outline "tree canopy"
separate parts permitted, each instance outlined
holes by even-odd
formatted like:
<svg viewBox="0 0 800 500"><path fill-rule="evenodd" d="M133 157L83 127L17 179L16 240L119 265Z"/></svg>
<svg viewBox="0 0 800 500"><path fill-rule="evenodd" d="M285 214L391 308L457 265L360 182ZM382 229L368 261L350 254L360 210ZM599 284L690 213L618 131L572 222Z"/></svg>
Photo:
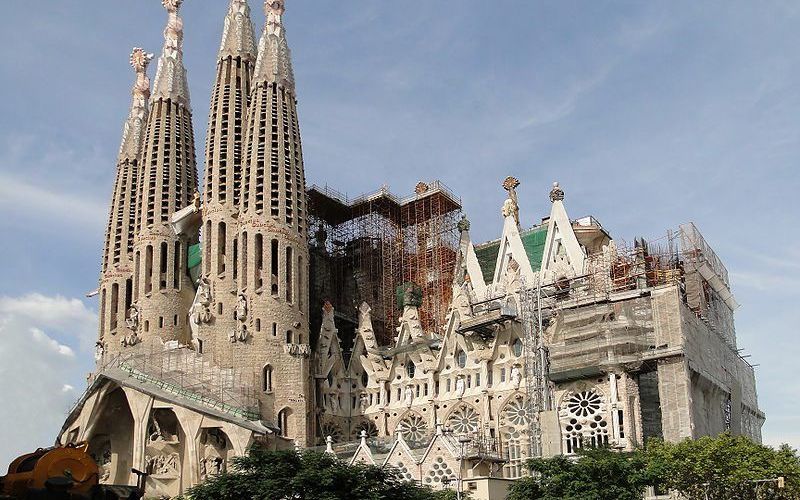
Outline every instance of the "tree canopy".
<svg viewBox="0 0 800 500"><path fill-rule="evenodd" d="M620 453L602 448L600 449L584 449L577 460L561 456L545 459L540 458L529 460L528 465L533 474L516 482L511 489L507 500L641 500L643 491L648 483L648 479L644 457L641 453Z"/></svg>
<svg viewBox="0 0 800 500"><path fill-rule="evenodd" d="M663 492L675 490L688 500L728 499L747 500L771 500L800 499L800 456L786 445L777 450L754 442L745 437L724 434L717 437L707 437L675 443L653 440L648 442L646 449L628 453L620 453L607 449L583 449L577 458L558 457L547 459L534 459L528 462L532 475L513 484L508 500L612 500L640 500L646 487L652 486ZM784 488L778 489L775 479L784 477Z"/></svg>
<svg viewBox="0 0 800 500"><path fill-rule="evenodd" d="M190 489L184 497L188 500L225 500L229 499L276 500L288 499L323 500L449 500L448 492L437 492L412 482L406 482L395 469L363 465L349 465L330 454L323 454L309 451L300 453L290 451L275 452L253 447L246 456L232 458L232 465L227 472L210 478L201 484Z"/></svg>

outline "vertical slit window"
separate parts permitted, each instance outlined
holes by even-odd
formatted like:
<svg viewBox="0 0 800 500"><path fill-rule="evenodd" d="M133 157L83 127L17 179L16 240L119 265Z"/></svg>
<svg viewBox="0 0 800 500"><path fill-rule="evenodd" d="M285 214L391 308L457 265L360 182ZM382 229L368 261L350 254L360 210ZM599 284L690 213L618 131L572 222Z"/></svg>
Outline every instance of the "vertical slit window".
<svg viewBox="0 0 800 500"><path fill-rule="evenodd" d="M146 247L145 264L145 294L152 292L153 262L153 248L150 244Z"/></svg>
<svg viewBox="0 0 800 500"><path fill-rule="evenodd" d="M207 221L206 226L204 233L204 240L203 245L205 246L204 267L210 275L212 266L211 257L212 235L212 225L211 221Z"/></svg>
<svg viewBox="0 0 800 500"><path fill-rule="evenodd" d="M166 289L167 283L167 258L168 246L166 242L162 242L160 246L159 261L159 288L162 290Z"/></svg>
<svg viewBox="0 0 800 500"><path fill-rule="evenodd" d="M111 291L110 330L113 331L117 328L117 317L119 306L119 285L115 282L112 286Z"/></svg>
<svg viewBox="0 0 800 500"><path fill-rule="evenodd" d="M218 229L218 236L217 247L218 251L217 258L217 274L223 274L225 271L226 245L226 225L224 222L220 222Z"/></svg>
<svg viewBox="0 0 800 500"><path fill-rule="evenodd" d="M139 275L140 271L140 252L136 252L135 256L134 275L134 301L138 300Z"/></svg>
<svg viewBox="0 0 800 500"><path fill-rule="evenodd" d="M178 240L174 244L173 269L173 286L175 290L180 290L181 286L181 273L182 265L181 267L182 259L181 244Z"/></svg>
<svg viewBox="0 0 800 500"><path fill-rule="evenodd" d="M238 238L233 238L233 249L232 247L233 254L233 266L232 270L233 276L232 276L235 281L238 277Z"/></svg>
<svg viewBox="0 0 800 500"><path fill-rule="evenodd" d="M302 312L305 306L304 301L304 295L305 291L304 284L304 271L303 267L304 265L304 261L302 255L298 255L298 263L297 268L298 282L297 286L298 292L298 302L299 308Z"/></svg>
<svg viewBox="0 0 800 500"><path fill-rule="evenodd" d="M263 285L263 235L259 233L255 235L255 247L254 251L255 263L255 271L254 286L257 292L260 291Z"/></svg>
<svg viewBox="0 0 800 500"><path fill-rule="evenodd" d="M105 333L106 311L106 298L107 292L105 288L101 291L101 307L100 305L101 312L100 317L100 337L103 337Z"/></svg>
<svg viewBox="0 0 800 500"><path fill-rule="evenodd" d="M248 236L246 232L243 232L242 235L242 247L241 245L242 257L241 259L242 263L242 287L246 289L248 282Z"/></svg>
<svg viewBox="0 0 800 500"><path fill-rule="evenodd" d="M271 242L271 292L274 296L279 294L278 280L279 278L279 245L277 239L273 239Z"/></svg>
<svg viewBox="0 0 800 500"><path fill-rule="evenodd" d="M286 282L285 288L286 290L286 298L287 302L292 303L293 301L293 293L294 289L293 282L293 268L294 270L293 261L293 249L287 245L285 258Z"/></svg>

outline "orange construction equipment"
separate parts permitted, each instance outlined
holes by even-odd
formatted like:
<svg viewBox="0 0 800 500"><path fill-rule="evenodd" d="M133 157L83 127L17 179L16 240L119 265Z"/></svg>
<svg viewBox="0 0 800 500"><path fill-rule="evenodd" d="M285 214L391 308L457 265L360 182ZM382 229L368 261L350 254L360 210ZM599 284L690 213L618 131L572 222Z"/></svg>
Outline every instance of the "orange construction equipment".
<svg viewBox="0 0 800 500"><path fill-rule="evenodd" d="M143 497L144 475L134 470L139 476L139 483L136 487L126 486L105 486L99 484L99 469L93 458L87 453L88 443L83 443L45 449L41 448L32 453L21 456L10 464L7 475L0 477L0 499L68 499L72 500L87 499L126 499L137 500Z"/></svg>

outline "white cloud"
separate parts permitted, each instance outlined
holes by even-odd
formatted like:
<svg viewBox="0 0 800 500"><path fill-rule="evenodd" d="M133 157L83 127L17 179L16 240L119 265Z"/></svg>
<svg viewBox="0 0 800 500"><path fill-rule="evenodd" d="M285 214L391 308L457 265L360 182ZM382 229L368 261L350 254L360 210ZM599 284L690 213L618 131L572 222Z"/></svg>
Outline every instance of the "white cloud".
<svg viewBox="0 0 800 500"><path fill-rule="evenodd" d="M73 193L44 188L38 185L33 185L0 172L0 209L9 210L23 217L41 219L48 221L68 222L76 225L94 227L101 225L106 215L107 207L103 204Z"/></svg>
<svg viewBox="0 0 800 500"><path fill-rule="evenodd" d="M87 344L88 336L94 332L96 321L95 314L79 300L35 294L19 297L0 297L0 389L4 402L0 407L0 421L4 424L0 429L0 468L5 467L15 456L52 444L69 408L74 402L84 384L84 377L91 369L92 357L87 346L78 352L78 346Z"/></svg>

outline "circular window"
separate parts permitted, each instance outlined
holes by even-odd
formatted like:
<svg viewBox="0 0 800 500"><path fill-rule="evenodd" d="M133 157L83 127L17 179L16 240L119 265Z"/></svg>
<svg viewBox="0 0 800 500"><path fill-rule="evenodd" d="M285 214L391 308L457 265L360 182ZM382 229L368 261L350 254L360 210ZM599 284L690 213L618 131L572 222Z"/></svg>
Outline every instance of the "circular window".
<svg viewBox="0 0 800 500"><path fill-rule="evenodd" d="M600 409L602 400L599 394L594 389L573 394L566 400L566 405L571 414L581 417L586 417L596 414Z"/></svg>
<svg viewBox="0 0 800 500"><path fill-rule="evenodd" d="M456 355L457 365L461 368L465 368L467 359L466 353L462 350L459 350Z"/></svg>

